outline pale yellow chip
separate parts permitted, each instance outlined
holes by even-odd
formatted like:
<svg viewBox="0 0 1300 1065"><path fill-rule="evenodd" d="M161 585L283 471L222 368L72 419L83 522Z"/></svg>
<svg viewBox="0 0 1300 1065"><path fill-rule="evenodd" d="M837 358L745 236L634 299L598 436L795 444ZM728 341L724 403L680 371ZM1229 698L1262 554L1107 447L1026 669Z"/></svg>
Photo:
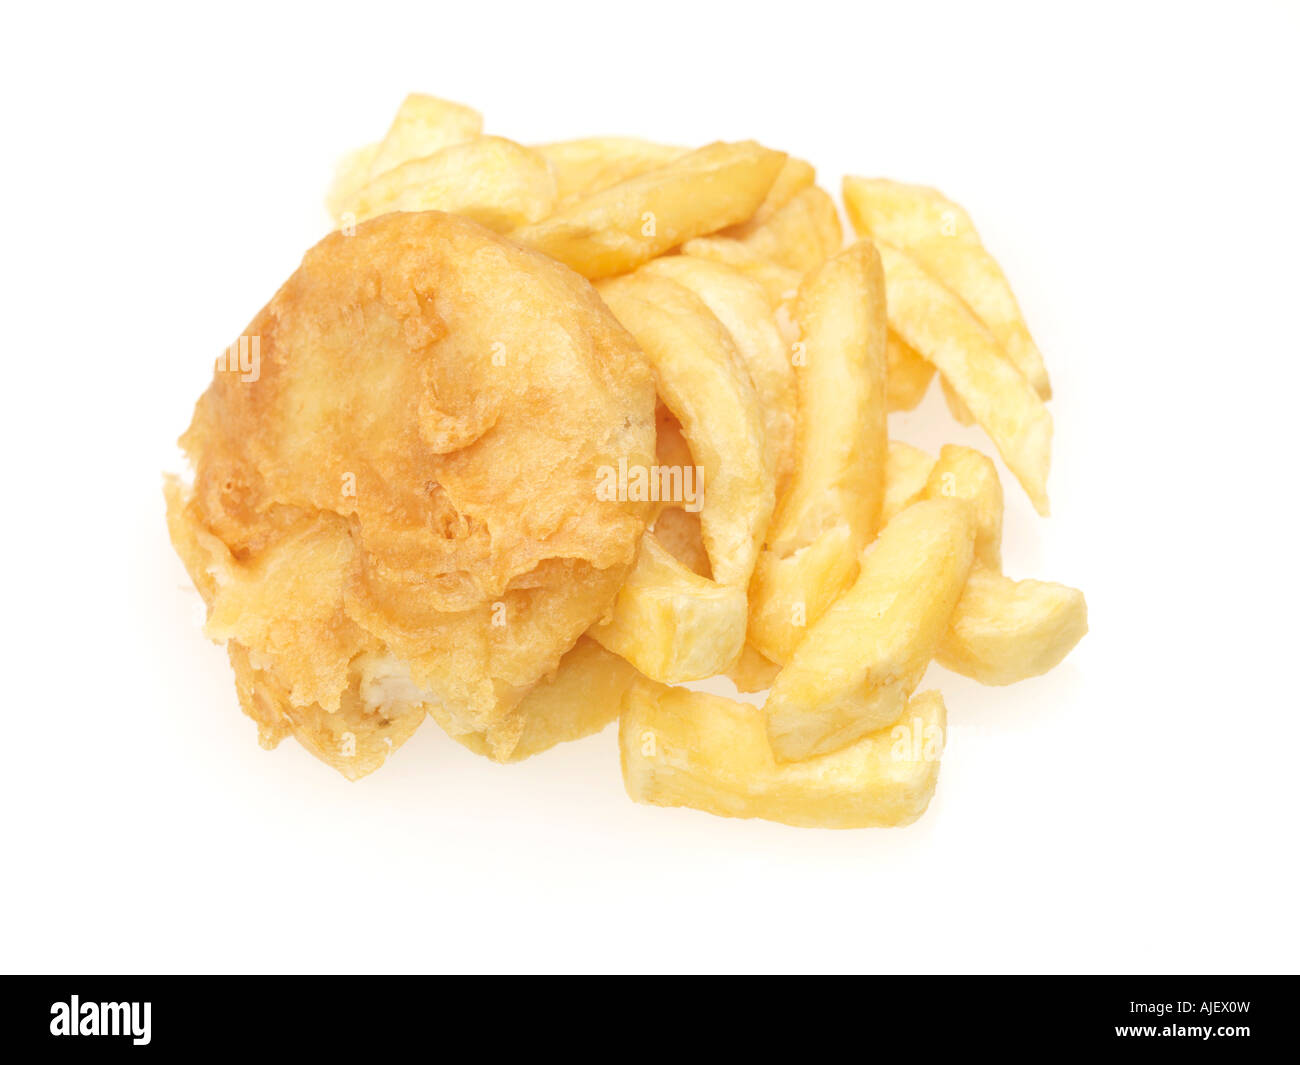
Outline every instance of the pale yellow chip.
<svg viewBox="0 0 1300 1065"><path fill-rule="evenodd" d="M447 727L450 723L434 704L428 712L457 742L477 754L501 763L516 763L565 742L571 742L599 732L618 717L626 693L641 676L632 664L585 636L563 656L553 674L540 680L509 713L484 733L459 733Z"/></svg>
<svg viewBox="0 0 1300 1065"><path fill-rule="evenodd" d="M1082 592L1063 585L1033 580L1016 581L981 567L972 572L936 656L941 666L989 685L1006 685L1044 673L1058 665L1088 631L1086 602Z"/></svg>
<svg viewBox="0 0 1300 1065"><path fill-rule="evenodd" d="M777 264L754 251L734 238L712 235L687 241L680 250L687 255L721 263L733 267L760 284L765 291L779 331L788 346L794 345L799 339L798 327L794 317L796 300L803 275L797 271Z"/></svg>
<svg viewBox="0 0 1300 1065"><path fill-rule="evenodd" d="M673 557L651 533L643 538L637 561L615 600L609 620L592 626L587 634L608 650L627 659L645 676L671 684L705 679L724 671L740 656L745 634L746 601L743 588L724 585L698 575Z"/></svg>
<svg viewBox="0 0 1300 1065"><path fill-rule="evenodd" d="M450 146L469 140L481 134L483 123L481 114L465 105L422 94L410 94L403 101L384 138L378 146L369 166L367 177L371 179L388 170L414 159L423 158Z"/></svg>
<svg viewBox="0 0 1300 1065"><path fill-rule="evenodd" d="M749 619L746 639L766 657L780 664L787 662L811 625L856 577L861 546L851 525L845 520L832 524L789 555L784 557L767 548L761 553L749 591Z"/></svg>
<svg viewBox="0 0 1300 1065"><path fill-rule="evenodd" d="M751 586L750 643L772 661L785 663L810 624L856 576L859 552L877 531L883 494L886 453L886 331L883 281L879 258L870 242L860 242L831 259L806 279L799 292L797 317L803 334L793 353L799 384L799 444L795 470L777 511Z"/></svg>
<svg viewBox="0 0 1300 1065"><path fill-rule="evenodd" d="M637 683L629 690L620 719L619 738L624 782L628 795L636 802L672 807L689 807L723 817L760 818L799 827L850 828L900 826L913 822L925 811L935 790L946 733L946 712L941 695L933 690L914 696L899 723L835 752L798 763L777 763L768 745L763 712L751 704L684 689Z"/></svg>
<svg viewBox="0 0 1300 1065"><path fill-rule="evenodd" d="M774 311L784 305L791 304L796 299L802 276L801 272L777 264L736 239L719 235L691 239L682 246L681 251L685 254L729 265L757 281L763 288Z"/></svg>
<svg viewBox="0 0 1300 1065"><path fill-rule="evenodd" d="M975 563L935 656L943 666L987 684L1008 684L1045 672L1058 664L1087 631L1086 606L1082 593L1062 585L1030 580L1017 582L1000 575L1000 546L1003 510L1001 486L991 459L976 450L947 444L937 460L906 444L891 441L887 471L885 520L921 498L956 498L969 504L975 523Z"/></svg>
<svg viewBox="0 0 1300 1065"><path fill-rule="evenodd" d="M352 212L358 222L389 212L438 210L463 215L494 231L504 233L550 215L556 204L556 182L547 164L538 154L514 142L499 137L479 137L388 169L358 190Z"/></svg>
<svg viewBox="0 0 1300 1065"><path fill-rule="evenodd" d="M1051 397L1050 383L1041 354L1030 334L1013 291L997 261L986 251L966 211L934 189L886 180L845 177L842 192L851 222L859 234L902 248L963 301L988 328L1013 364L1023 373L1043 400Z"/></svg>
<svg viewBox="0 0 1300 1065"><path fill-rule="evenodd" d="M555 174L560 204L567 205L581 198L667 164L687 153L687 149L659 144L631 137L591 137L534 146L535 150L547 160Z"/></svg>
<svg viewBox="0 0 1300 1065"><path fill-rule="evenodd" d="M675 282L646 272L602 283L598 288L608 307L637 340L651 363L662 400L676 416L700 470L697 492L702 484L701 529L715 581L742 588L748 584L759 548L769 527L775 495L773 472L767 462L762 418L756 393L729 333L698 296ZM689 506L701 501L693 498L680 500Z"/></svg>
<svg viewBox="0 0 1300 1065"><path fill-rule="evenodd" d="M574 741L601 731L618 717L623 699L638 675L634 667L619 656L607 651L585 636L562 659L555 673L535 686L513 712L524 720L522 733L509 761L518 761L542 752L560 743Z"/></svg>
<svg viewBox="0 0 1300 1065"><path fill-rule="evenodd" d="M625 273L688 240L748 219L764 200L784 162L784 154L766 149L752 140L734 143L718 142L686 154L661 167L640 174L578 200L547 219L515 231L514 238L557 259L592 280Z"/></svg>
<svg viewBox="0 0 1300 1065"><path fill-rule="evenodd" d="M995 571L1001 568L1001 544L1003 513L1003 493L994 462L976 449L955 445L944 445L928 476L924 494L930 499L949 498L961 500L970 505L975 524L975 564Z"/></svg>
<svg viewBox="0 0 1300 1065"><path fill-rule="evenodd" d="M940 643L969 575L973 556L974 526L971 508L962 501L939 499L919 501L896 517L865 552L857 581L818 619L775 680L764 707L772 750L778 761L798 761L840 749L897 720Z"/></svg>
<svg viewBox="0 0 1300 1065"><path fill-rule="evenodd" d="M796 196L814 183L816 175L815 168L805 160L790 155L787 159L763 202L748 221L728 228L722 235L742 240L764 225Z"/></svg>
<svg viewBox="0 0 1300 1065"><path fill-rule="evenodd" d="M843 248L843 233L837 207L829 194L818 186L812 185L797 193L759 225L742 228L740 242L759 255L800 274L813 270ZM723 235L736 236L734 228Z"/></svg>
<svg viewBox="0 0 1300 1065"><path fill-rule="evenodd" d="M755 388L761 408L769 456L780 487L794 466L797 407L795 373L786 344L783 340L761 284L735 267L690 255L675 255L658 258L642 267L643 272L667 278L692 291L726 328Z"/></svg>
<svg viewBox="0 0 1300 1065"><path fill-rule="evenodd" d="M662 402L678 419L694 465L683 471L652 471L651 486L659 489L656 499L698 509L700 529L712 579L701 577L647 534L636 566L615 602L611 619L592 628L592 637L633 662L646 675L669 684L700 679L728 670L742 650L746 619L746 592L775 504L775 487L757 395L729 333L701 300L688 289L665 277L640 272L600 284L601 297L646 352L655 373ZM664 484L691 488L679 501L664 490Z"/></svg>
<svg viewBox="0 0 1300 1065"><path fill-rule="evenodd" d="M1003 356L1000 346L964 303L924 270L907 254L886 244L878 246L886 278L890 325L906 343L935 365L998 448L1009 469L1015 474L1040 514L1048 513L1046 481L1050 463L1052 420L1038 394L1019 371Z"/></svg>

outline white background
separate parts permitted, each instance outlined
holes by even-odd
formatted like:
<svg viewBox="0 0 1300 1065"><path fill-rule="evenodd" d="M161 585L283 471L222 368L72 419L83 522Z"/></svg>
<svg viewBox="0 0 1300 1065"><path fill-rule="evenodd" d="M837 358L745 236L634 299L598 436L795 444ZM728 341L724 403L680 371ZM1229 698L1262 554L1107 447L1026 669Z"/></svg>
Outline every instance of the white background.
<svg viewBox="0 0 1300 1065"><path fill-rule="evenodd" d="M4 62L4 602L7 691L0 784L0 966L8 970L529 970L1240 971L1297 969L1296 410L1299 204L1296 140L1298 16L1295 4L1090 5L1071 17L1048 5L472 3L370 3L284 9L266 3L10 11ZM908 830L829 833L632 805L622 792L613 730L514 768L489 765L427 726L377 775L352 785L288 742L268 755L239 711L224 654L199 634L199 603L165 537L160 480L217 356L329 226L321 202L336 156L381 134L403 93L417 89L465 101L485 112L489 131L529 142L608 132L686 143L751 136L815 161L828 188L847 171L936 184L967 206L1012 280L1055 380L1054 516L1041 522L1008 480L1007 572L1064 581L1088 592L1092 632L1056 673L1011 688L986 689L933 668L951 710L951 739L931 811ZM984 438L949 421L936 392L892 431L922 446Z"/></svg>

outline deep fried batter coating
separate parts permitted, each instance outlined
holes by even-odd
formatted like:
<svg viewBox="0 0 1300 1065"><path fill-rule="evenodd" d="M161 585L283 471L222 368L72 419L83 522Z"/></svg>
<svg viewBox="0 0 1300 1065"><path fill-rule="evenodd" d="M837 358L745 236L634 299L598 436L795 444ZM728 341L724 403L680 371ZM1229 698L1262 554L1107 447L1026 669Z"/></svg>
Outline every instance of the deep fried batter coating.
<svg viewBox="0 0 1300 1065"><path fill-rule="evenodd" d="M578 274L462 218L431 211L388 215L323 239L245 332L259 356L255 369L219 366L181 442L195 470L193 489L168 484L169 521L175 545L209 607L208 634L228 643L242 703L270 745L290 730L315 754L354 778L377 767L429 711L449 732L488 734L494 757L508 758L519 735L509 727L510 710L610 605L631 564L654 505L600 498L600 467L655 461L655 395L651 374L637 345Z"/></svg>

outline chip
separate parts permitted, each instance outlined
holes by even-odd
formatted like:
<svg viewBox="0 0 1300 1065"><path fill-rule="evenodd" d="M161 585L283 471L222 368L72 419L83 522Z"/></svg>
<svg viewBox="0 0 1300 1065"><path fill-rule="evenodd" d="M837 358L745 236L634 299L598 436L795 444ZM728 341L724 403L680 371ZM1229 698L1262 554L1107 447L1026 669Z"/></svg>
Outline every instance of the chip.
<svg viewBox="0 0 1300 1065"><path fill-rule="evenodd" d="M525 147L500 137L478 137L393 167L367 182L357 192L349 211L357 222L390 212L446 211L467 217L497 232L506 232L548 216L556 206L557 194L555 179L543 158Z"/></svg>
<svg viewBox="0 0 1300 1065"><path fill-rule="evenodd" d="M367 171L367 178L371 179L410 160L427 157L443 149L470 140L482 133L483 117L473 109L461 104L422 94L409 94L402 103L385 136L378 144Z"/></svg>
<svg viewBox="0 0 1300 1065"><path fill-rule="evenodd" d="M796 761L837 750L897 720L940 643L969 575L973 557L974 525L971 507L955 500L926 500L914 504L889 523L865 553L857 579L815 623L776 678L764 707L773 754L780 761Z"/></svg>
<svg viewBox="0 0 1300 1065"><path fill-rule="evenodd" d="M856 575L858 553L876 533L883 495L886 436L886 334L883 280L879 258L870 242L859 242L813 271L800 290L796 312L802 335L794 351L799 387L799 454L754 575L748 641L773 662L786 662L806 630Z"/></svg>
<svg viewBox="0 0 1300 1065"><path fill-rule="evenodd" d="M946 668L989 685L1005 685L1043 674L1058 665L1088 631L1086 602L1081 591L1063 585L1033 580L1015 581L989 570L976 568L972 573L937 652L937 661Z"/></svg>
<svg viewBox="0 0 1300 1065"><path fill-rule="evenodd" d="M966 211L934 189L891 181L845 177L842 190L850 219L858 232L905 250L965 303L987 327L1013 363L1046 401L1052 392L1043 359L1026 326L1017 301L999 265L985 249Z"/></svg>
<svg viewBox="0 0 1300 1065"><path fill-rule="evenodd" d="M686 149L662 145L630 137L595 137L538 145L535 149L549 164L555 177L560 205L567 206L585 197L652 170L665 166L686 153Z"/></svg>
<svg viewBox="0 0 1300 1065"><path fill-rule="evenodd" d="M514 238L564 263L591 280L623 274L689 240L749 218L766 197L784 162L785 154L769 150L752 141L712 144L577 200L545 220L516 230Z"/></svg>
<svg viewBox="0 0 1300 1065"><path fill-rule="evenodd" d="M992 335L959 298L932 277L906 253L882 243L880 253L885 272L890 325L903 340L935 366L994 443L1041 515L1048 512L1046 485L1051 450L1052 420L1036 390L1004 356Z"/></svg>
<svg viewBox="0 0 1300 1065"><path fill-rule="evenodd" d="M946 708L938 691L928 691L913 697L898 724L829 754L794 763L776 763L768 744L765 717L757 706L682 688L659 688L643 682L630 688L620 720L619 739L625 788L634 801L661 806L686 806L723 817L760 818L798 827L845 828L900 826L913 822L925 811L935 790L946 733Z"/></svg>

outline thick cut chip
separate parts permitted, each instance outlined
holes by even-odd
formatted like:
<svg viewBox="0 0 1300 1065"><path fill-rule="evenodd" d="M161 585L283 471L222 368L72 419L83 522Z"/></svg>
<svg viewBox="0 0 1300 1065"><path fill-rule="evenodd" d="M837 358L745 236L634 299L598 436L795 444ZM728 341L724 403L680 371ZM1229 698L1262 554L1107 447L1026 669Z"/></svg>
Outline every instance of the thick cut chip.
<svg viewBox="0 0 1300 1065"><path fill-rule="evenodd" d="M814 167L806 161L795 157L788 157L763 202L748 221L729 228L722 235L742 240L767 223L770 219L796 196L814 183L816 175Z"/></svg>
<svg viewBox="0 0 1300 1065"><path fill-rule="evenodd" d="M464 105L422 94L410 94L404 100L392 122L386 135L377 147L368 170L369 179L413 159L423 158L450 146L469 140L482 134L483 117L476 111Z"/></svg>
<svg viewBox="0 0 1300 1065"><path fill-rule="evenodd" d="M870 242L863 241L842 252L809 276L800 288L797 317L803 334L794 351L799 387L799 439L795 470L779 505L752 581L749 641L772 662L785 663L809 626L856 575L859 552L877 531L883 496L887 446L885 298L880 260Z"/></svg>
<svg viewBox="0 0 1300 1065"><path fill-rule="evenodd" d="M743 588L721 584L698 575L674 558L652 534L645 537L635 566L618 592L609 620L593 625L587 634L610 651L628 660L644 675L656 679L671 678L665 683L682 683L704 679L727 669L738 657L744 644L746 601Z"/></svg>
<svg viewBox="0 0 1300 1065"><path fill-rule="evenodd" d="M938 662L946 668L988 685L1006 685L1044 673L1058 665L1088 631L1086 602L1082 592L1063 585L1031 580L1015 581L985 568L973 570L936 655Z"/></svg>
<svg viewBox="0 0 1300 1065"><path fill-rule="evenodd" d="M847 522L838 522L817 535L812 542L781 558L766 547L761 555L750 588L750 607L747 640L766 657L779 664L787 662L809 627L856 577L861 546Z"/></svg>
<svg viewBox="0 0 1300 1065"><path fill-rule="evenodd" d="M767 294L769 303L773 310L792 304L797 297L802 275L797 271L777 264L736 239L718 235L694 238L682 246L681 251L687 255L725 264L740 271L759 283Z"/></svg>
<svg viewBox="0 0 1300 1065"><path fill-rule="evenodd" d="M953 445L943 447L938 462L911 446L891 441L887 476L885 520L920 498L955 498L967 501L976 524L975 563L935 657L947 668L987 684L1009 684L1053 669L1087 631L1086 604L1081 592L1061 585L1029 580L1017 582L999 575L1003 493L992 460L976 450Z"/></svg>
<svg viewBox="0 0 1300 1065"><path fill-rule="evenodd" d="M888 245L879 245L887 285L890 325L906 343L935 365L998 448L1009 469L1015 474L1040 514L1048 514L1046 482L1050 462L1052 419L1035 389L1003 355L1000 346L967 306L905 253Z"/></svg>
<svg viewBox="0 0 1300 1065"><path fill-rule="evenodd" d="M905 250L926 270L963 300L994 336L1009 358L1045 401L1051 396L1050 384L1043 359L1028 330L1013 291L998 263L985 249L966 211L934 189L886 180L845 177L842 189L850 220L857 232Z"/></svg>
<svg viewBox="0 0 1300 1065"><path fill-rule="evenodd" d="M638 341L652 365L662 401L676 416L702 474L703 500L700 510L702 533L714 575L718 583L746 587L774 507L773 472L767 463L758 398L729 333L698 297L676 282L644 272L600 284L599 292L615 315ZM700 499L665 499L662 489L656 501L698 504ZM663 475L651 479L652 485L665 483Z"/></svg>
<svg viewBox="0 0 1300 1065"><path fill-rule="evenodd" d="M884 501L882 505L881 526L887 525L898 513L919 500L924 496L929 474L935 463L934 458L922 450L898 441L890 441L886 466L886 479Z"/></svg>
<svg viewBox="0 0 1300 1065"><path fill-rule="evenodd" d="M730 143L718 142L681 156L667 165L645 172L576 201L545 220L515 231L515 239L547 254L592 279L610 277L627 272L686 241L751 217L768 193L784 161L784 153L771 151L752 141Z"/></svg>
<svg viewBox="0 0 1300 1065"><path fill-rule="evenodd" d="M676 255L658 258L641 269L646 273L668 278L693 292L726 328L754 386L762 410L766 441L771 464L780 487L793 469L797 404L794 367L761 285L734 267L689 255Z"/></svg>
<svg viewBox="0 0 1300 1065"><path fill-rule="evenodd" d="M739 238L750 250L780 265L803 274L819 266L843 248L843 232L836 204L826 191L815 185L803 189L760 224L752 227L742 227ZM734 228L723 235L736 236Z"/></svg>
<svg viewBox="0 0 1300 1065"><path fill-rule="evenodd" d="M444 211L465 216L497 232L503 233L548 216L556 204L556 183L545 161L527 148L499 137L479 137L387 170L358 190L352 210L357 222L394 211Z"/></svg>
<svg viewBox="0 0 1300 1065"><path fill-rule="evenodd" d="M562 742L570 742L598 732L617 719L626 693L638 676L634 667L624 659L605 650L585 636L561 661L554 676L544 679L527 694L515 710L524 723L522 735L509 760L516 761L538 754Z"/></svg>
<svg viewBox="0 0 1300 1065"><path fill-rule="evenodd" d="M738 240L715 235L694 239L685 243L680 250L687 255L720 263L733 267L760 284L765 291L779 331L786 344L792 347L799 339L798 327L794 318L794 307L802 277L799 272L779 265L757 253Z"/></svg>
<svg viewBox="0 0 1300 1065"><path fill-rule="evenodd" d="M638 340L653 366L664 405L678 418L695 465L685 470L656 466L647 477L653 500L699 510L701 535L713 579L702 578L647 536L634 570L615 603L612 617L593 628L591 635L608 648L626 656L645 674L668 684L700 679L726 670L739 655L744 639L747 586L775 504L774 475L768 463L758 400L728 332L698 297L677 283L658 276L640 273L601 284L601 294L619 319ZM674 499L673 484L693 489L691 498Z"/></svg>
<svg viewBox="0 0 1300 1065"><path fill-rule="evenodd" d="M928 477L924 494L929 498L956 498L970 504L975 522L975 564L996 571L1001 569L1001 543L1003 512L1003 493L996 469L991 459L977 450L957 445L944 445Z"/></svg>
<svg viewBox="0 0 1300 1065"><path fill-rule="evenodd" d="M364 698L367 688L409 694L454 733L497 731L499 756L508 756L509 738L498 727L515 704L613 603L655 509L650 502L602 498L596 487L608 467L654 463L653 375L640 350L587 283L560 265L454 215L426 212L391 214L322 240L249 327L236 355L224 355L181 443L196 471L192 489L169 488L169 518L174 543L209 608L208 634L246 652L249 669L236 674L246 709L264 684L311 721L297 730L318 732L327 715L387 705ZM365 677L358 674L360 655L370 663Z"/></svg>
<svg viewBox="0 0 1300 1065"><path fill-rule="evenodd" d="M651 170L661 167L686 154L687 149L664 145L629 137L593 137L539 145L533 148L548 161L555 175L560 203L565 205Z"/></svg>
<svg viewBox="0 0 1300 1065"><path fill-rule="evenodd" d="M973 553L974 524L967 504L948 500L926 500L911 506L890 523L865 553L857 580L815 623L774 682L764 707L772 749L778 761L798 761L839 749L897 720L940 643L970 572Z"/></svg>
<svg viewBox="0 0 1300 1065"><path fill-rule="evenodd" d="M888 374L887 391L889 412L913 410L925 396L934 375L934 366L911 349L897 334L890 330L888 336Z"/></svg>
<svg viewBox="0 0 1300 1065"><path fill-rule="evenodd" d="M776 763L768 744L763 712L753 705L686 689L667 689L641 682L630 688L621 714L619 736L624 783L628 794L635 802L672 807L688 807L724 817L760 818L798 827L851 828L899 826L913 822L924 812L935 790L946 733L946 711L940 694L934 690L916 695L896 726L862 738L846 748L799 763Z"/></svg>

